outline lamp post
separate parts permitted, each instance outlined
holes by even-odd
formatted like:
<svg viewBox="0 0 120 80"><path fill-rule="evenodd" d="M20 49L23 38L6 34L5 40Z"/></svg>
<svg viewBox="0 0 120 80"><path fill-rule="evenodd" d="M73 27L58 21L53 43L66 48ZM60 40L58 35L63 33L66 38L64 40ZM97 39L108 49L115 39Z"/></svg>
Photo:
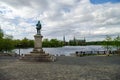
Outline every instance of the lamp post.
<svg viewBox="0 0 120 80"><path fill-rule="evenodd" d="M20 50L21 44L18 44L19 50L19 57L20 55Z"/></svg>

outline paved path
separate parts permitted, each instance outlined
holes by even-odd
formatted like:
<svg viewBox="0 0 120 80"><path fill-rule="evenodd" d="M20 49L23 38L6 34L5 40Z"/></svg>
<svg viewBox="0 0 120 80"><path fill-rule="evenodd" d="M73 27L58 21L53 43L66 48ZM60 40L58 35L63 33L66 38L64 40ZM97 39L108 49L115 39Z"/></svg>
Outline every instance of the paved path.
<svg viewBox="0 0 120 80"><path fill-rule="evenodd" d="M120 56L109 56L111 57L103 56L98 56L74 57L70 57L60 56L62 57L57 57L57 61L55 62L27 62L19 61L18 59L14 58L0 58L0 80L120 80Z"/></svg>

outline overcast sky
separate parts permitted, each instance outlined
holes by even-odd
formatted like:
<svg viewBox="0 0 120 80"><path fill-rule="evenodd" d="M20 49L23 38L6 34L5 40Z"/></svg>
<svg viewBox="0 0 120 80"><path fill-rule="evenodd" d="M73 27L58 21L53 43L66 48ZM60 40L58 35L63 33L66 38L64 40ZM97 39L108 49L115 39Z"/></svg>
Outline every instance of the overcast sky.
<svg viewBox="0 0 120 80"><path fill-rule="evenodd" d="M83 39L85 37L87 41L91 41L104 40L107 34L113 37L119 35L120 33L120 0L0 0L0 25L6 34L13 35L14 39L22 39L25 37L27 37L29 39L34 39L33 35L37 34L36 33L36 26L35 26L38 20L40 20L42 25L42 34L44 37L45 38L51 39L52 38L56 38L60 40L62 40L64 35L65 35L67 40L72 39L73 39L74 36L79 39Z"/></svg>

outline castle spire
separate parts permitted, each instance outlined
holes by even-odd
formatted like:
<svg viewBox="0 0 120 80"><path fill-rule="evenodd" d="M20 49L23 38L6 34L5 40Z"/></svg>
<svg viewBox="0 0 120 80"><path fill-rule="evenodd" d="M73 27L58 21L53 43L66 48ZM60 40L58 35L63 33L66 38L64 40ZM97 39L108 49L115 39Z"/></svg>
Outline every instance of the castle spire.
<svg viewBox="0 0 120 80"><path fill-rule="evenodd" d="M66 45L66 40L64 35L63 38L63 44Z"/></svg>

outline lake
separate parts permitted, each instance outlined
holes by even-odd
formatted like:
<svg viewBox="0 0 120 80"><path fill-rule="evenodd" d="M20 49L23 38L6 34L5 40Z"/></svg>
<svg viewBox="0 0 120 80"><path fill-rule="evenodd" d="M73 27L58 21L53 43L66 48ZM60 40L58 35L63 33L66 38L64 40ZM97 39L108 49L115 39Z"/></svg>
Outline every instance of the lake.
<svg viewBox="0 0 120 80"><path fill-rule="evenodd" d="M64 55L68 56L72 53L75 53L77 51L105 51L106 49L102 46L91 45L89 46L67 46L55 48L43 48L43 50L47 53L57 55L55 54L60 55ZM29 48L25 49L20 49L20 54L28 54L34 49L32 48ZM19 49L15 49L13 50L17 53L19 53Z"/></svg>

